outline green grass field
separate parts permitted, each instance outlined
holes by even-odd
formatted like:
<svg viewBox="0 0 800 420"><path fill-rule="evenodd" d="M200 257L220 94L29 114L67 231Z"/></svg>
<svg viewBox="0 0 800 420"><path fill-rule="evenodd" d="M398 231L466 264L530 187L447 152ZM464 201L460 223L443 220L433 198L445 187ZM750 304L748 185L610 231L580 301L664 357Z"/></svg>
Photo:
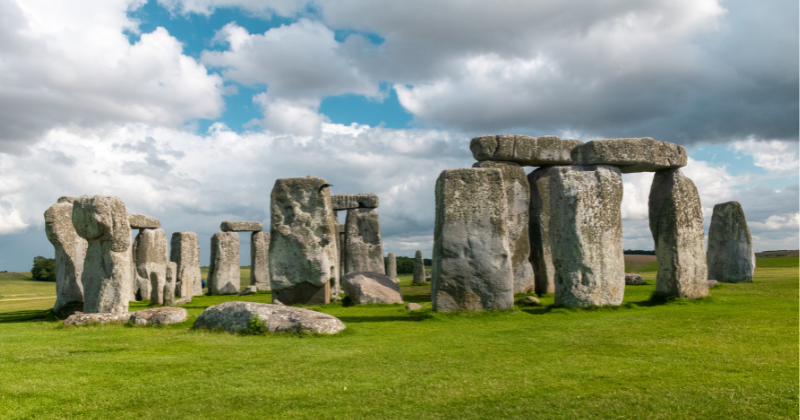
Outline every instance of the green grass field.
<svg viewBox="0 0 800 420"><path fill-rule="evenodd" d="M771 268L760 258L754 283L716 286L707 299L656 304L649 300L655 284L655 271L641 273L648 285L627 287L623 307L573 310L552 307L553 295L544 296L540 306L518 306L515 310L496 313L437 314L430 311L430 285L411 285L409 275L400 279L406 301L423 303L423 311L408 313L401 304L345 307L338 303L310 308L338 316L348 327L336 336L242 336L190 330L192 321L208 306L231 300L270 302L269 292L238 298L231 296L198 297L185 306L191 317L185 324L162 327L111 325L63 328L59 321L43 320L52 301L28 300L25 306L14 306L9 296L30 293L33 298L55 292L52 284L0 277L0 414L0 418L430 418L434 419L505 418L673 418L766 419L798 417L798 259ZM132 303L131 311L145 307L143 303Z"/></svg>

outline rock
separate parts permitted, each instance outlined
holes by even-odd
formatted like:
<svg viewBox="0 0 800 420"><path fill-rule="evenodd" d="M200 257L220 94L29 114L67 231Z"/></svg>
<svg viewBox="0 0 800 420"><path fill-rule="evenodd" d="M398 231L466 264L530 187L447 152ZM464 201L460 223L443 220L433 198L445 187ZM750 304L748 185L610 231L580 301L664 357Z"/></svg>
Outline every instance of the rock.
<svg viewBox="0 0 800 420"><path fill-rule="evenodd" d="M308 332L322 334L335 334L345 329L345 325L338 319L330 315L301 308L261 303L231 301L207 308L195 321L193 328L198 329L223 329L230 333L243 333L247 332L250 319L256 316L268 332L275 332L291 331L296 332Z"/></svg>
<svg viewBox="0 0 800 420"><path fill-rule="evenodd" d="M345 241L346 236L345 225L341 224L338 224L338 215L337 217L337 251L339 275L340 278L344 276L345 266L344 267L345 253Z"/></svg>
<svg viewBox="0 0 800 420"><path fill-rule="evenodd" d="M160 307L158 308L150 308L137 311L130 313L130 321L136 325L163 325L180 323L186 321L188 314L186 310L182 308L170 307Z"/></svg>
<svg viewBox="0 0 800 420"><path fill-rule="evenodd" d="M414 267L413 278L412 283L424 283L426 275L425 271L424 262L422 251L417 250L415 254Z"/></svg>
<svg viewBox="0 0 800 420"><path fill-rule="evenodd" d="M129 252L131 233L124 201L116 197L91 196L82 196L73 203L72 221L78 235L87 240L88 244L81 279L84 292L84 305L83 310L84 314L99 313L116 313L128 311L128 302L131 296L132 276L131 260Z"/></svg>
<svg viewBox="0 0 800 420"><path fill-rule="evenodd" d="M700 198L694 183L682 173L679 168L658 171L653 179L649 197L649 224L654 240L658 266L656 285L656 292L676 297L697 298L708 295L706 258L702 208Z"/></svg>
<svg viewBox="0 0 800 420"><path fill-rule="evenodd" d="M152 304L163 304L163 291L166 278L166 268L169 257L168 241L165 232L161 229L141 229L134 240L133 247L133 259L135 263L136 271L135 287L139 292L142 299L149 299Z"/></svg>
<svg viewBox="0 0 800 420"><path fill-rule="evenodd" d="M534 304L540 304L540 300L537 298L533 296L526 296L521 299L521 300L523 303Z"/></svg>
<svg viewBox="0 0 800 420"><path fill-rule="evenodd" d="M408 311L422 310L422 306L416 303L408 303L405 308Z"/></svg>
<svg viewBox="0 0 800 420"><path fill-rule="evenodd" d="M223 221L221 224L221 232L255 232L262 231L263 227L262 223L254 221Z"/></svg>
<svg viewBox="0 0 800 420"><path fill-rule="evenodd" d="M182 284L181 297L199 296L203 294L200 261L200 250L198 237L196 233L189 231L174 232L171 238L171 246L170 261L177 263L177 281Z"/></svg>
<svg viewBox="0 0 800 420"><path fill-rule="evenodd" d="M61 202L51 206L44 214L45 222L45 231L48 239L55 249L56 293L56 301L53 308L54 315L64 319L77 311L83 312L83 289L81 278L86 253L88 245L87 241L78 235L72 223L73 202Z"/></svg>
<svg viewBox="0 0 800 420"><path fill-rule="evenodd" d="M390 277L395 283L399 283L399 278L397 277L396 258L395 253L389 253L387 257L386 270L386 275Z"/></svg>
<svg viewBox="0 0 800 420"><path fill-rule="evenodd" d="M645 284L643 279L640 275L631 273L626 273L625 276L625 285L641 285Z"/></svg>
<svg viewBox="0 0 800 420"><path fill-rule="evenodd" d="M476 161L505 161L514 162L524 166L561 165L568 165L572 163L570 155L571 150L584 143L578 140L562 140L554 136L533 137L524 135L485 135L471 139L470 147Z"/></svg>
<svg viewBox="0 0 800 420"><path fill-rule="evenodd" d="M127 312L119 312L115 313L101 313L79 314L73 314L63 321L64 326L97 324L120 323L128 322L131 316L131 314Z"/></svg>
<svg viewBox="0 0 800 420"><path fill-rule="evenodd" d="M175 303L175 306L179 306L183 305L192 301L192 297L191 296L187 296L177 300Z"/></svg>
<svg viewBox="0 0 800 420"><path fill-rule="evenodd" d="M531 191L530 202L530 209L529 234L531 254L530 258L534 272L535 284L535 293L540 294L555 293L555 269L552 259L550 239L550 178L557 169L551 166L536 169L528 175L528 179Z"/></svg>
<svg viewBox="0 0 800 420"><path fill-rule="evenodd" d="M333 210L338 211L359 208L379 208L379 200L377 195L372 193L363 193L361 194L341 194L331 195Z"/></svg>
<svg viewBox="0 0 800 420"><path fill-rule="evenodd" d="M258 291L270 291L269 270L269 256L270 232L254 232L251 234L250 251L251 259L250 280L250 284L256 286Z"/></svg>
<svg viewBox="0 0 800 420"><path fill-rule="evenodd" d="M436 218L434 234L432 291L433 311L473 310L494 310L512 308L514 284L507 230L507 211L502 172L497 169L451 169L442 172L436 183Z"/></svg>
<svg viewBox="0 0 800 420"><path fill-rule="evenodd" d="M372 272L353 272L344 276L342 280L342 287L346 295L356 304L381 303L403 303L403 298L399 286L388 276L383 274Z"/></svg>
<svg viewBox="0 0 800 420"><path fill-rule="evenodd" d="M81 197L69 196L62 196L58 198L57 203L68 203L72 204L72 203L80 198Z"/></svg>
<svg viewBox="0 0 800 420"><path fill-rule="evenodd" d="M140 214L128 214L128 219L131 229L156 229L160 228L160 222L156 217Z"/></svg>
<svg viewBox="0 0 800 420"><path fill-rule="evenodd" d="M586 306L621 305L624 293L624 261L622 241L621 208L623 189L621 174L617 168L608 166L556 166L550 177L550 214L549 233L552 256L555 269L555 305L569 307Z"/></svg>
<svg viewBox="0 0 800 420"><path fill-rule="evenodd" d="M719 285L719 282L716 280L710 279L706 282L708 282L708 287L711 288L715 287Z"/></svg>
<svg viewBox="0 0 800 420"><path fill-rule="evenodd" d="M508 212L507 227L508 238L511 255L512 270L514 274L514 293L527 293L535 290L535 281L533 268L530 261L529 217L530 211L530 187L527 176L523 168L518 164L511 162L484 161L475 163L472 167L481 168L496 168L502 172Z"/></svg>
<svg viewBox="0 0 800 420"><path fill-rule="evenodd" d="M253 285L252 285L245 288L238 293L237 296L245 296L254 294L258 291L257 286Z"/></svg>
<svg viewBox="0 0 800 420"><path fill-rule="evenodd" d="M239 292L240 284L239 243L239 238L237 233L233 232L216 232L211 239L211 259L207 279L208 295L214 295L235 294Z"/></svg>
<svg viewBox="0 0 800 420"><path fill-rule="evenodd" d="M177 281L176 282L177 274L177 264L174 262L168 262L166 266L166 281L163 290L163 304L166 306L175 306L175 300Z"/></svg>
<svg viewBox="0 0 800 420"><path fill-rule="evenodd" d="M743 210L739 202L731 201L732 202L721 203L714 206L711 222L709 229L707 259L709 279L715 279L720 282L752 282L756 263L752 240Z"/></svg>
<svg viewBox="0 0 800 420"><path fill-rule="evenodd" d="M653 172L661 170L686 166L687 162L687 156L684 147L672 143L657 141L648 137L642 138L622 138L590 141L572 150L572 164L578 166L605 165L617 166L622 173Z"/></svg>
<svg viewBox="0 0 800 420"><path fill-rule="evenodd" d="M346 234L345 239L345 274L353 272L365 272L384 273L385 269L384 264L378 210L374 208L357 208L347 210L347 215L345 227Z"/></svg>
<svg viewBox="0 0 800 420"><path fill-rule="evenodd" d="M333 217L333 212L328 185L324 179L312 177L277 179L271 194L271 237L269 258L270 280L273 302L289 305L296 304L329 304L332 282L335 293L339 278L336 222Z"/></svg>

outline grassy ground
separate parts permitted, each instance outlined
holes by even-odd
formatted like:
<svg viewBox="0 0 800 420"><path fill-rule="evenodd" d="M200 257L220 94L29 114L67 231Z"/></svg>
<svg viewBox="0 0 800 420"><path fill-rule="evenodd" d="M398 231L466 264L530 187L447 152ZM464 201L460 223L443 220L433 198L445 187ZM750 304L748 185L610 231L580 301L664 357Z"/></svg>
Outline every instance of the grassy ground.
<svg viewBox="0 0 800 420"><path fill-rule="evenodd" d="M626 287L625 304L618 309L570 310L551 307L553 295L543 297L541 306L518 306L513 312L440 314L430 312L430 286L410 284L411 275L400 278L406 301L423 303L423 311L408 313L401 304L343 307L339 304L310 308L338 316L348 329L333 337L241 336L189 330L191 323L206 307L230 300L270 302L269 292L238 298L230 296L198 297L186 306L191 318L184 324L165 327L136 327L117 325L62 328L59 322L34 320L47 314L36 300L28 308L10 311L0 305L0 418L572 418L798 418L798 271L796 257L792 268L768 268L760 259L753 284L724 284L711 290L711 297L697 302L650 303L656 272L641 273L649 285ZM0 280L0 295L19 287L19 280ZM131 311L145 307L143 303L132 303Z"/></svg>

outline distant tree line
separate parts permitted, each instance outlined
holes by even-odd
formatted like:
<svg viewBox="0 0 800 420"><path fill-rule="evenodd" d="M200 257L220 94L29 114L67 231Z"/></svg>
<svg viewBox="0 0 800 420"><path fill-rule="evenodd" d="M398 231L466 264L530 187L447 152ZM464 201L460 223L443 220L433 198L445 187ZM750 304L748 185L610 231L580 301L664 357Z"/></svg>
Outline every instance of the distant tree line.
<svg viewBox="0 0 800 420"><path fill-rule="evenodd" d="M414 268L414 258L410 257L396 256L397 274L413 274ZM423 259L424 265L428 266L432 265L432 259ZM384 265L388 264L387 258L384 256Z"/></svg>
<svg viewBox="0 0 800 420"><path fill-rule="evenodd" d="M55 259L51 258L46 258L42 256L36 256L33 261L33 266L31 272L33 279L43 281L49 281L56 282Z"/></svg>
<svg viewBox="0 0 800 420"><path fill-rule="evenodd" d="M633 255L656 255L654 250L624 250L624 254Z"/></svg>

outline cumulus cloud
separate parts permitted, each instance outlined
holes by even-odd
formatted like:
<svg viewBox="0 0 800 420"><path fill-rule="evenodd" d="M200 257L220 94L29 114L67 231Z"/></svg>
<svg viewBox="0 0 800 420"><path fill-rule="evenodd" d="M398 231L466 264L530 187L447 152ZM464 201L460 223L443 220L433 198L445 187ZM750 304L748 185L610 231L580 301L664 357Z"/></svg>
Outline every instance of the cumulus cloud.
<svg viewBox="0 0 800 420"><path fill-rule="evenodd" d="M796 142L791 142L775 140L759 140L751 137L746 140L733 142L730 146L733 150L753 157L754 163L757 166L765 169L773 174L787 176L797 175L800 168L800 161L798 158L798 150L800 145Z"/></svg>

